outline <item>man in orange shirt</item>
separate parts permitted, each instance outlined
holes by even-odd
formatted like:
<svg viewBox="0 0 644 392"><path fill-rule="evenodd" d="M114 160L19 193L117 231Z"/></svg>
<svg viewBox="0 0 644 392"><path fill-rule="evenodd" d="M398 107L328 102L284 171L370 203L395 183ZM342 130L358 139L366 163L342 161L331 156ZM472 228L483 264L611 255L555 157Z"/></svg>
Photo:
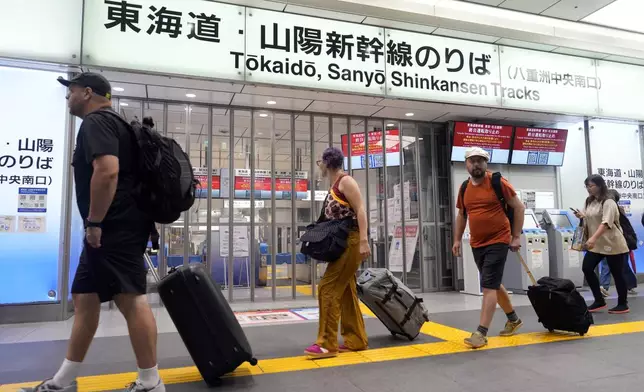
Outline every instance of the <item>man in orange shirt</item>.
<svg viewBox="0 0 644 392"><path fill-rule="evenodd" d="M505 204L497 195L492 184L492 174L486 170L490 156L488 152L480 148L471 148L466 151L465 160L470 177L464 192L459 192L457 203L458 213L455 228L455 240L453 246L453 254L457 257L461 256L461 243L468 216L472 249L477 266L481 274L481 285L483 289L483 301L479 327L470 338L465 339L465 344L476 349L488 345L487 334L498 303L508 317L508 321L500 336L512 336L523 324L513 309L509 296L502 284L503 274L508 250L518 251L520 247L520 238L524 221L525 208L513 188L505 179L501 178L501 190ZM511 227L506 208L513 209L513 227Z"/></svg>

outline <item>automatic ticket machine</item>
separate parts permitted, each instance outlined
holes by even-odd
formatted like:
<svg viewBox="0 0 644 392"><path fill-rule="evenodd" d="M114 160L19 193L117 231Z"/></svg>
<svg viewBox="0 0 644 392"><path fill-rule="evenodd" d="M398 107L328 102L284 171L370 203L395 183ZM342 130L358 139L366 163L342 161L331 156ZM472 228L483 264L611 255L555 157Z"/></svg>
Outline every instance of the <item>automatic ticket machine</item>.
<svg viewBox="0 0 644 392"><path fill-rule="evenodd" d="M573 224L574 220L568 211L564 210L560 210L548 209L543 212L543 227L547 233L550 246L550 273L552 277L567 279L571 280L577 287L581 287L584 281L584 277L581 266L581 261L582 257L581 252L577 251L571 249L575 228Z"/></svg>
<svg viewBox="0 0 644 392"><path fill-rule="evenodd" d="M525 210L525 216L523 230L521 237L521 248L519 252L527 264L535 278L538 280L542 277L549 276L550 271L549 250L549 245L547 232L541 228L533 210ZM516 253L509 251L504 272L503 284L507 290L515 292L526 292L532 283L518 258Z"/></svg>

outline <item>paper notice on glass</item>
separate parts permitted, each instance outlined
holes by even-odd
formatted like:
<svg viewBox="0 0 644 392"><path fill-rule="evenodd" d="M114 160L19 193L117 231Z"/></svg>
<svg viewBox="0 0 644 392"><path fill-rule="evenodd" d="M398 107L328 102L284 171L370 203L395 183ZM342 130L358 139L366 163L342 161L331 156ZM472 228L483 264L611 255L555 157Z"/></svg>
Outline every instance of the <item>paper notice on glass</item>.
<svg viewBox="0 0 644 392"><path fill-rule="evenodd" d="M244 226L233 226L233 257L249 257L249 247L250 243L249 236L249 228ZM224 218L220 218L220 228L219 232L220 248L220 256L225 257L229 257L229 232L228 219ZM237 218L234 222L238 222Z"/></svg>
<svg viewBox="0 0 644 392"><path fill-rule="evenodd" d="M0 234L5 233L11 233L15 232L16 224L16 217L14 216L0 216Z"/></svg>
<svg viewBox="0 0 644 392"><path fill-rule="evenodd" d="M569 260L569 264L570 268L576 268L580 267L580 258L581 260L580 254L581 252L571 249L569 251L568 249Z"/></svg>
<svg viewBox="0 0 644 392"><path fill-rule="evenodd" d="M389 256L390 270L393 272L403 272L403 266L406 266L406 271L410 273L416 251L419 233L418 224L410 224L405 226L405 231L404 236L402 226L398 225L395 226L394 233L389 251ZM405 253L403 253L403 240L405 243Z"/></svg>
<svg viewBox="0 0 644 392"><path fill-rule="evenodd" d="M523 192L522 190L523 201L527 209L531 209L532 210L536 209L536 192L534 191L528 191L524 190Z"/></svg>
<svg viewBox="0 0 644 392"><path fill-rule="evenodd" d="M544 254L542 250L537 249L533 250L532 250L531 254L532 266L533 269L539 269L543 267L544 263L543 259Z"/></svg>
<svg viewBox="0 0 644 392"><path fill-rule="evenodd" d="M555 209L555 197L554 192L536 192L535 197L535 201L536 209Z"/></svg>
<svg viewBox="0 0 644 392"><path fill-rule="evenodd" d="M20 216L18 224L18 232L25 233L44 233L47 231L46 226L46 216Z"/></svg>

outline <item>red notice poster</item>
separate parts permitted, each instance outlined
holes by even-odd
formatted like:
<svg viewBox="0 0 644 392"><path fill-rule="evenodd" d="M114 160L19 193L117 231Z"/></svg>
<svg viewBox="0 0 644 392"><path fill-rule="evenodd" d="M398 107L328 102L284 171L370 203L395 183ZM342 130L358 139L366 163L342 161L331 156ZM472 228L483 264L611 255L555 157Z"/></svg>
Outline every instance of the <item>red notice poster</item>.
<svg viewBox="0 0 644 392"><path fill-rule="evenodd" d="M504 164L508 163L511 144L513 127L509 126L489 124L482 124L462 122L456 122L454 128L454 134L452 154L452 161L464 161L465 151L471 147L479 147L488 151L491 157L490 163Z"/></svg>
<svg viewBox="0 0 644 392"><path fill-rule="evenodd" d="M561 166L563 163L568 130L563 129L530 128L522 127L516 127L512 158L512 164L535 165L542 165Z"/></svg>

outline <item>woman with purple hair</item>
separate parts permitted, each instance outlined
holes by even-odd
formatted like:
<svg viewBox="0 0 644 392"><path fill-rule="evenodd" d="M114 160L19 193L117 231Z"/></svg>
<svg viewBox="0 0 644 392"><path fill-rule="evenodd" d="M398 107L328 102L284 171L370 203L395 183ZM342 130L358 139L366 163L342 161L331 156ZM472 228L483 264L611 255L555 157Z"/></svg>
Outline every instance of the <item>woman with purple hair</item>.
<svg viewBox="0 0 644 392"><path fill-rule="evenodd" d="M339 259L330 263L319 285L319 331L316 343L306 349L305 354L312 358L324 358L335 357L340 352L360 351L366 349L368 342L363 318L360 308L357 293L356 273L361 264L370 254L370 246L368 240L368 224L362 196L357 182L343 171L344 155L338 148L332 147L326 149L317 163L322 176L329 179L331 186L321 218L325 220L344 219L350 216L354 221L354 230L349 234L347 248ZM338 346L338 326L341 322L341 329L345 344Z"/></svg>

